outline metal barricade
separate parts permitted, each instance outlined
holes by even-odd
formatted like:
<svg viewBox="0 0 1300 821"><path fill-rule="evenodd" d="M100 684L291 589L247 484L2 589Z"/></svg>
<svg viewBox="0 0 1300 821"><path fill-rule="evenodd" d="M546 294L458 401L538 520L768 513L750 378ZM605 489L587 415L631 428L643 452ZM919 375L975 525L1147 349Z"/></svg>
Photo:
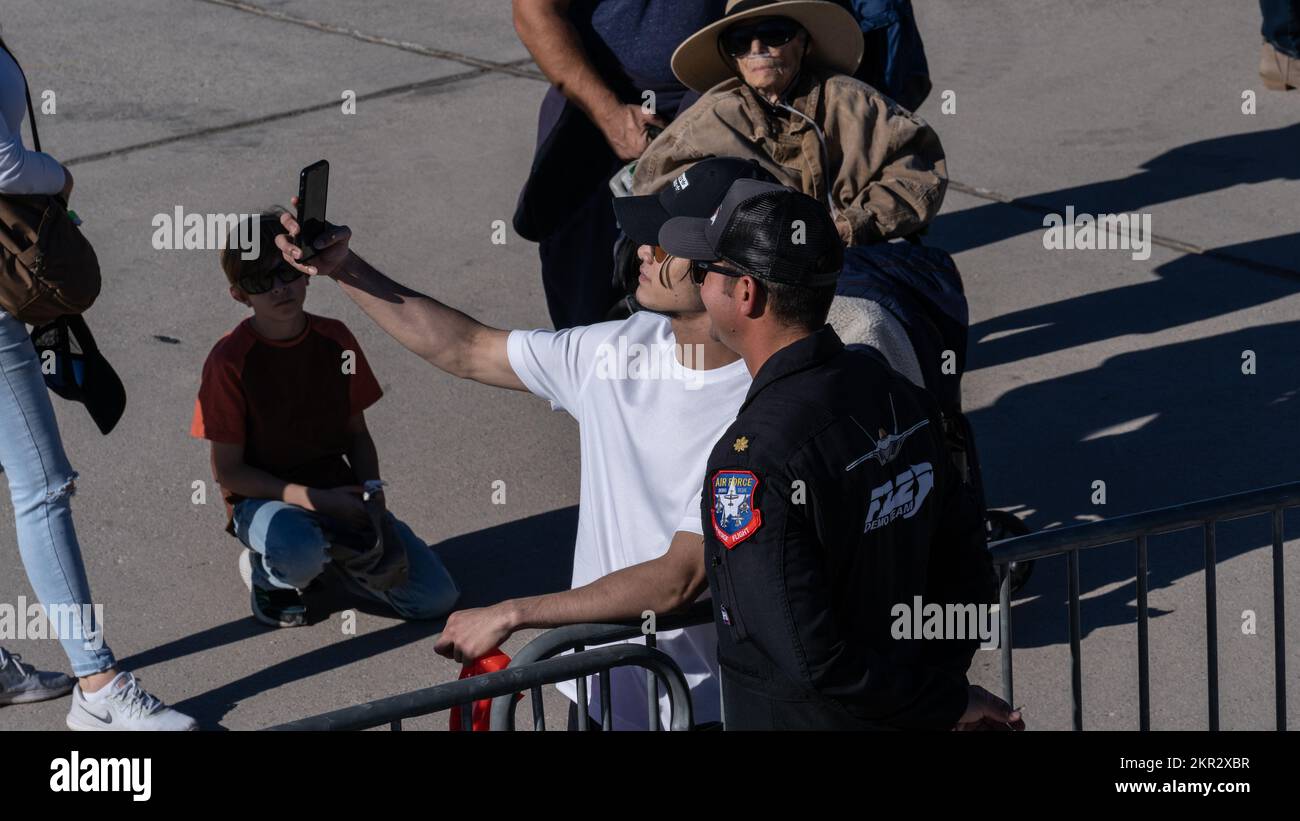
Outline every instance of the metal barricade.
<svg viewBox="0 0 1300 821"><path fill-rule="evenodd" d="M1300 505L1300 482L1296 482L1134 514L1118 518L1029 534L991 544L995 564L1003 568L999 610L1002 677L1005 700L1014 706L1010 578L1004 569L1013 562L1066 554L1071 668L1072 722L1074 730L1082 730L1083 719L1079 565L1079 551L1129 541L1136 542L1136 560L1139 702L1139 726L1142 731L1150 730L1148 598L1148 538L1201 526L1204 533L1204 554L1206 621L1206 657L1209 730L1219 730L1218 646L1217 642L1216 523L1264 514L1271 514L1275 676L1276 729L1286 730L1285 627L1285 599L1283 583L1284 510Z"/></svg>
<svg viewBox="0 0 1300 821"><path fill-rule="evenodd" d="M665 684L670 704L670 729L680 731L691 729L693 717L689 691L680 668L669 656L654 648L632 644L619 644L472 677L366 703L267 728L272 731L339 731L362 730L388 724L392 730L401 730L403 720L472 704L479 700L502 696L513 702L513 694L525 690L540 690L541 686L626 666L639 666Z"/></svg>
<svg viewBox="0 0 1300 821"><path fill-rule="evenodd" d="M1082 550L1129 541L1135 542L1138 621L1139 728L1150 730L1148 590L1148 538L1199 527L1204 534L1208 714L1210 730L1219 730L1218 648L1217 643L1216 523L1267 514L1271 516L1276 729L1286 730L1284 547L1284 511L1300 505L1300 482L1296 482L1003 540L990 545L994 563L1003 569L999 613L1003 695L1014 705L1013 655L1010 578L1005 569L1012 563L1066 554L1071 668L1072 725L1082 731L1083 719L1079 555ZM580 704L586 705L586 676L596 675L601 695L603 728L611 729L609 670L627 665L646 669L648 726L658 729L658 682L665 684L670 704L669 730L690 730L694 720L689 688L676 662L655 647L655 633L645 635L646 645L624 643L585 649L643 636L641 621L606 624L577 624L549 630L525 646L506 669L371 702L268 728L272 730L359 730L385 725L400 731L402 720L459 707L465 709L479 700L492 698L491 729L514 730L516 694L526 690L532 693L534 728L543 731L542 686L575 679ZM657 619L657 632L711 623L711 602L704 600L677 614ZM587 709L577 710L579 730L588 727Z"/></svg>
<svg viewBox="0 0 1300 821"><path fill-rule="evenodd" d="M515 654L508 669L513 669L555 657L570 650L578 657L595 651L584 648L643 636L642 621L567 625L546 631ZM656 619L656 632L713 623L712 603L707 599L696 602L680 613L667 615ZM516 699L507 696L499 696L493 700L491 715L491 730L515 730ZM658 694L654 676L647 673L647 712L648 726L652 731L659 728ZM598 679L602 708L602 729L611 729L609 677L601 672ZM533 690L531 697L535 730L545 730L540 686ZM587 704L586 677L576 679L578 704ZM586 709L577 709L578 730L587 730L589 717ZM646 647L655 647L655 634L645 635Z"/></svg>

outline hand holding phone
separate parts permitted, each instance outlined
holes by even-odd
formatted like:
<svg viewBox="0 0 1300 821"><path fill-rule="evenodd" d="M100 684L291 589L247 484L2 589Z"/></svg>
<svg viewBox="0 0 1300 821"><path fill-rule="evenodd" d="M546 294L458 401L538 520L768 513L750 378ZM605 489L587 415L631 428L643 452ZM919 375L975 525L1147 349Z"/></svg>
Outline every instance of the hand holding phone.
<svg viewBox="0 0 1300 821"><path fill-rule="evenodd" d="M329 172L329 164L325 159L303 168L300 174L299 191L297 200L298 246L302 252L299 262L311 259L317 252L313 244L315 240L326 226L326 207Z"/></svg>
<svg viewBox="0 0 1300 821"><path fill-rule="evenodd" d="M350 255L349 243L352 234L348 227L326 223L315 244L322 246L315 249L312 259L306 262L302 262L303 252L297 243L300 235L299 224L292 213L282 213L279 219L286 232L275 237L275 245L289 265L307 275L333 277L337 275ZM294 197L291 204L296 206L298 198Z"/></svg>

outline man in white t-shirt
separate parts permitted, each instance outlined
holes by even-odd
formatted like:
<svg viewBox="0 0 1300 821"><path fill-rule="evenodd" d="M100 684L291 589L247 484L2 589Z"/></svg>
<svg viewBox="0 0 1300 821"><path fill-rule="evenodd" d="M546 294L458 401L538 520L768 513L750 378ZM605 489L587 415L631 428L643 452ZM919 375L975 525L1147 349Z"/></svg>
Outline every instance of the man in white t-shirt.
<svg viewBox="0 0 1300 821"><path fill-rule="evenodd" d="M316 240L317 255L306 264L297 263L297 224L287 213L282 219L291 236L276 240L288 261L306 273L328 276L391 336L438 368L465 379L537 394L580 422L581 491L572 590L452 613L434 649L463 663L485 654L518 629L640 618L645 609L664 614L688 606L704 586L699 488L709 451L735 415L752 381L743 360L709 336L709 321L686 261L664 256L655 244L659 226L671 216L708 216L734 180L762 173L752 162L718 158L695 165L659 196L630 198L618 210L625 232L641 244L637 300L646 310L623 320L556 331L507 331L495 329L389 279L348 249L350 230L332 225ZM657 646L675 660L686 677L697 724L721 720L714 626L657 633ZM610 680L615 729L646 728L646 675L638 668L620 668ZM589 685L589 710L599 716L598 688ZM571 683L559 689L574 700L576 689Z"/></svg>

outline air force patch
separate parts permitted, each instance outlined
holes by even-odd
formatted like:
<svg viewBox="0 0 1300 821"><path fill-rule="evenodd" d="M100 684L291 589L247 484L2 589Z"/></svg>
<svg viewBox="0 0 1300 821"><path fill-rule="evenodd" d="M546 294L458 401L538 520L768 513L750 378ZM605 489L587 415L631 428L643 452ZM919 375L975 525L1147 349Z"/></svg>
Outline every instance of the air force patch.
<svg viewBox="0 0 1300 821"><path fill-rule="evenodd" d="M719 470L714 473L711 482L713 497L713 508L712 519L715 535L727 549L731 549L754 534L762 523L761 513L753 504L759 480L753 472L745 470Z"/></svg>

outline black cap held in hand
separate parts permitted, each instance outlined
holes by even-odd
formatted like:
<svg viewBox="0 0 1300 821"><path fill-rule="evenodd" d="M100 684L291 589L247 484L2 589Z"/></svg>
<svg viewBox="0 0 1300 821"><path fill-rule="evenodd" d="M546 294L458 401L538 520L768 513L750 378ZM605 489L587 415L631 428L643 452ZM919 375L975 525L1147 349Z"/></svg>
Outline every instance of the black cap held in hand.
<svg viewBox="0 0 1300 821"><path fill-rule="evenodd" d="M660 231L658 244L673 255L697 261L726 261L752 276L777 283L813 287L836 283L843 260L844 245L824 204L789 187L752 180L738 180L731 186L718 209L707 219L680 217L669 220Z"/></svg>
<svg viewBox="0 0 1300 821"><path fill-rule="evenodd" d="M43 373L47 387L62 398L83 403L102 434L107 435L122 417L126 404L126 393L120 378L101 353L84 319L79 315L67 315L31 331L32 342L43 362L47 351L53 352L55 359L53 370Z"/></svg>
<svg viewBox="0 0 1300 821"><path fill-rule="evenodd" d="M660 228L672 217L707 217L712 213L735 181L741 179L751 179L775 182L775 178L755 160L730 157L716 157L699 161L675 178L658 193L640 196L614 198L614 209L619 223L625 234L638 245L657 245Z"/></svg>

